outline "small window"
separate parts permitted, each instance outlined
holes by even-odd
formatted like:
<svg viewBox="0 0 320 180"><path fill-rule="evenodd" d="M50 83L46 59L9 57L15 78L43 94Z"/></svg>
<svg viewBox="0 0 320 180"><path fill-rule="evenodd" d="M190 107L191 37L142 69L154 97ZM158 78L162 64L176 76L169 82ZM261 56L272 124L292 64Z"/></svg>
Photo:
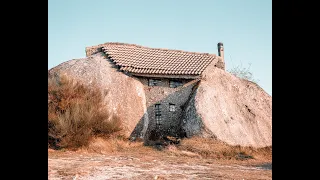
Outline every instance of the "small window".
<svg viewBox="0 0 320 180"><path fill-rule="evenodd" d="M175 108L175 104L171 104L170 102L169 106L169 110L170 112L174 112L176 109Z"/></svg>
<svg viewBox="0 0 320 180"><path fill-rule="evenodd" d="M157 126L161 125L161 104L155 104L155 115L156 125L159 125Z"/></svg>
<svg viewBox="0 0 320 180"><path fill-rule="evenodd" d="M149 81L148 85L151 86L157 86L161 81L162 80L154 79L149 79Z"/></svg>
<svg viewBox="0 0 320 180"><path fill-rule="evenodd" d="M181 86L182 86L182 82L180 81L174 80L170 80L169 85L171 88L175 88Z"/></svg>
<svg viewBox="0 0 320 180"><path fill-rule="evenodd" d="M161 115L156 115L155 117L156 121L156 125L159 125L157 126L161 125Z"/></svg>
<svg viewBox="0 0 320 180"><path fill-rule="evenodd" d="M155 114L157 115L161 115L161 104L155 104Z"/></svg>

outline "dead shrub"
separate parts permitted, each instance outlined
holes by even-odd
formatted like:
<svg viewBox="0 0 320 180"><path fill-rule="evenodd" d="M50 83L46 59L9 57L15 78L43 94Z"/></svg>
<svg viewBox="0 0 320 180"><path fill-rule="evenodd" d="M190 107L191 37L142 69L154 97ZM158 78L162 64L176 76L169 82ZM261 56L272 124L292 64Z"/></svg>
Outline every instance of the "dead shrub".
<svg viewBox="0 0 320 180"><path fill-rule="evenodd" d="M242 79L252 82L256 84L258 84L259 80L258 79L254 79L252 72L250 70L251 65L249 62L249 66L248 68L242 67L242 64L239 66L234 67L229 70L228 71L235 76L236 76Z"/></svg>
<svg viewBox="0 0 320 180"><path fill-rule="evenodd" d="M103 95L95 85L88 87L73 81L64 76L59 79L53 78L48 78L48 134L49 146L56 148L77 148L83 146L87 146L92 137L101 136L108 136L113 133L117 132L121 130L121 123L119 118L110 114L103 101Z"/></svg>

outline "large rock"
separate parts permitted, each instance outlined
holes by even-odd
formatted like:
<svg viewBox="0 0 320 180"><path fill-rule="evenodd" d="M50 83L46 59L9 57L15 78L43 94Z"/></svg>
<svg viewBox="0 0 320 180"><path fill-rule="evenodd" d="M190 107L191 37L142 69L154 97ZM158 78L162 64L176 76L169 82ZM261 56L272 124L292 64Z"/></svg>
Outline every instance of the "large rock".
<svg viewBox="0 0 320 180"><path fill-rule="evenodd" d="M63 63L49 70L48 75L50 77L60 77L61 75L65 75L77 81L89 86L93 83L99 86L102 92L108 92L105 98L107 106L111 113L113 113L120 118L123 123L125 136L129 136L143 116L147 109L145 95L143 86L140 81L126 75L121 72L118 72L116 68L112 68L113 64L106 60L102 53L98 53L86 58L78 59L74 59ZM146 127L142 130L145 131Z"/></svg>
<svg viewBox="0 0 320 180"><path fill-rule="evenodd" d="M231 145L236 145L258 147L272 146L272 97L256 84L246 80L241 79L221 69L209 66L203 73L203 77L197 89L192 95L191 99L186 107L184 119L182 124L187 136L197 135L214 137Z"/></svg>

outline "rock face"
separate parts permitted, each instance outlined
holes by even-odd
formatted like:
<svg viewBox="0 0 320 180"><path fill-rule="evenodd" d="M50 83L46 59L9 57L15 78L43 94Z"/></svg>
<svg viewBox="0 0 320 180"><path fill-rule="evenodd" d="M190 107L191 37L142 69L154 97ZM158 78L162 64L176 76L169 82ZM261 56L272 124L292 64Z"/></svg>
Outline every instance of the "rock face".
<svg viewBox="0 0 320 180"><path fill-rule="evenodd" d="M124 126L125 135L129 136L143 116L147 110L146 105L146 100L143 86L140 81L117 71L110 62L107 61L102 53L98 53L86 58L80 59L74 59L63 63L49 70L48 77L58 77L64 74L73 79L87 85L95 83L99 86L102 92L108 92L105 98L109 110L120 118ZM146 119L143 123L149 123Z"/></svg>
<svg viewBox="0 0 320 180"><path fill-rule="evenodd" d="M225 71L218 68L208 67L203 74L203 78L199 84L197 89L193 94L185 109L185 114L182 125L185 131L187 136L198 135L206 137L210 136L214 137L231 145L236 145L258 147L272 146L272 98L264 90L254 83L238 78Z"/></svg>

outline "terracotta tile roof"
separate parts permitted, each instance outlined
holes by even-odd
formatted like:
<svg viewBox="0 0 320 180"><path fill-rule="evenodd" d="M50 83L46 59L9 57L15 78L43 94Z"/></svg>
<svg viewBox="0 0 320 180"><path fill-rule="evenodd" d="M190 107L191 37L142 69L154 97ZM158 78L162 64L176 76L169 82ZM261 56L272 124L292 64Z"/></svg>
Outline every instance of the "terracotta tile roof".
<svg viewBox="0 0 320 180"><path fill-rule="evenodd" d="M119 43L114 43L106 43L101 46L104 53L114 62L119 66L121 70L132 73L145 74L150 74L183 75L200 75L211 62L215 59L216 55L214 54L191 52L176 50L153 48L145 47L133 44Z"/></svg>

